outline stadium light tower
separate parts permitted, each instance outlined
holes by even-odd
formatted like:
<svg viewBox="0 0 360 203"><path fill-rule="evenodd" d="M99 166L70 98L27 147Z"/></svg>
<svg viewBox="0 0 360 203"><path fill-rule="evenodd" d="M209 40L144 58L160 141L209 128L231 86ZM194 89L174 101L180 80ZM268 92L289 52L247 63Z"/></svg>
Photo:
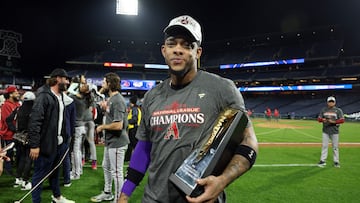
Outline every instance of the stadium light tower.
<svg viewBox="0 0 360 203"><path fill-rule="evenodd" d="M116 0L116 14L125 15L138 15L138 0Z"/></svg>

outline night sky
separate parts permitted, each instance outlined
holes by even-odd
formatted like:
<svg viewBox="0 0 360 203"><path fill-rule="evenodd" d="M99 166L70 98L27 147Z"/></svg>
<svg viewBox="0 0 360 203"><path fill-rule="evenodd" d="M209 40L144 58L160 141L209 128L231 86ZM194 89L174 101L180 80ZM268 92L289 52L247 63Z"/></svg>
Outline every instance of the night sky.
<svg viewBox="0 0 360 203"><path fill-rule="evenodd" d="M208 42L227 39L234 39L251 36L258 34L284 32L293 32L320 26L339 25L343 27L346 39L354 41L354 46L359 46L360 26L360 1L356 0L341 1L337 0L286 0L271 1L265 0L243 1L225 0L219 1L187 0L181 1L159 0L139 0L139 16L120 16L115 14L115 0L76 0L52 1L6 0L1 2L0 13L0 30L11 30L22 34L23 42L17 46L22 57L21 62L21 69L25 72L36 69L41 73L46 73L55 67L64 66L66 61L104 49L101 43L108 38L116 39L161 41L163 36L162 31L171 18L184 14L188 14L199 20L203 28L204 41Z"/></svg>

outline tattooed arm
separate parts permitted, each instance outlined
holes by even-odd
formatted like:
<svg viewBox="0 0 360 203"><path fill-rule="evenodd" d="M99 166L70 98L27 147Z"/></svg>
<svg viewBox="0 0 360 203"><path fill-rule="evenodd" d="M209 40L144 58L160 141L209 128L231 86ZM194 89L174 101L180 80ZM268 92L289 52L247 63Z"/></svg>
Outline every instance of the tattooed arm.
<svg viewBox="0 0 360 203"><path fill-rule="evenodd" d="M187 200L194 203L197 202L215 202L219 194L231 183L239 177L250 169L252 164L250 163L249 159L239 154L235 154L230 162L224 171L220 176L209 176L203 179L199 179L197 183L204 186L205 192L199 196L194 198L187 196ZM253 129L252 125L245 129L244 134L244 139L241 144L249 147L257 153L258 151L258 144L254 129Z"/></svg>

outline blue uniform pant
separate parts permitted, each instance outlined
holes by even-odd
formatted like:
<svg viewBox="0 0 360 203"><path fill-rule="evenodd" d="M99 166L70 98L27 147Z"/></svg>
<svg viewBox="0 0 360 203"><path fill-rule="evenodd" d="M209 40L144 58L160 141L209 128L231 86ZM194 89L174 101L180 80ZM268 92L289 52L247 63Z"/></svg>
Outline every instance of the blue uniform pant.
<svg viewBox="0 0 360 203"><path fill-rule="evenodd" d="M69 150L65 157L63 161L62 168L63 166L63 174L64 184L67 184L71 182L70 177L71 167L70 152ZM60 146L60 154L64 154L69 147L69 145L65 143Z"/></svg>
<svg viewBox="0 0 360 203"><path fill-rule="evenodd" d="M37 160L34 161L34 173L32 179L32 186L37 188L33 190L32 195L32 202L35 203L41 203L42 182L41 182L43 178L53 170L59 163L64 154L62 153L61 152L60 148L63 147L62 145L58 146L57 152L53 154L48 157L40 154ZM59 166L58 168L54 170L48 178L53 194L54 197L59 197L61 194L59 182Z"/></svg>

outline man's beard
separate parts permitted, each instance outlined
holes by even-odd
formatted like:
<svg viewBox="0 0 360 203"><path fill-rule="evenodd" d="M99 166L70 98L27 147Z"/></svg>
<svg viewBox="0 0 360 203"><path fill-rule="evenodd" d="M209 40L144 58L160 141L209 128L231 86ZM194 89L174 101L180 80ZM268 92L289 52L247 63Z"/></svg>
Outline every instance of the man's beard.
<svg viewBox="0 0 360 203"><path fill-rule="evenodd" d="M103 88L102 94L107 95L105 94L109 94L109 88Z"/></svg>
<svg viewBox="0 0 360 203"><path fill-rule="evenodd" d="M180 70L175 70L170 67L172 66L169 66L169 70L170 74L172 74L178 77L183 77L192 69L186 66L184 69Z"/></svg>
<svg viewBox="0 0 360 203"><path fill-rule="evenodd" d="M20 101L20 98L16 96L13 96L12 99L16 102Z"/></svg>
<svg viewBox="0 0 360 203"><path fill-rule="evenodd" d="M58 86L59 92L63 92L67 90L67 85L64 83L59 83Z"/></svg>

